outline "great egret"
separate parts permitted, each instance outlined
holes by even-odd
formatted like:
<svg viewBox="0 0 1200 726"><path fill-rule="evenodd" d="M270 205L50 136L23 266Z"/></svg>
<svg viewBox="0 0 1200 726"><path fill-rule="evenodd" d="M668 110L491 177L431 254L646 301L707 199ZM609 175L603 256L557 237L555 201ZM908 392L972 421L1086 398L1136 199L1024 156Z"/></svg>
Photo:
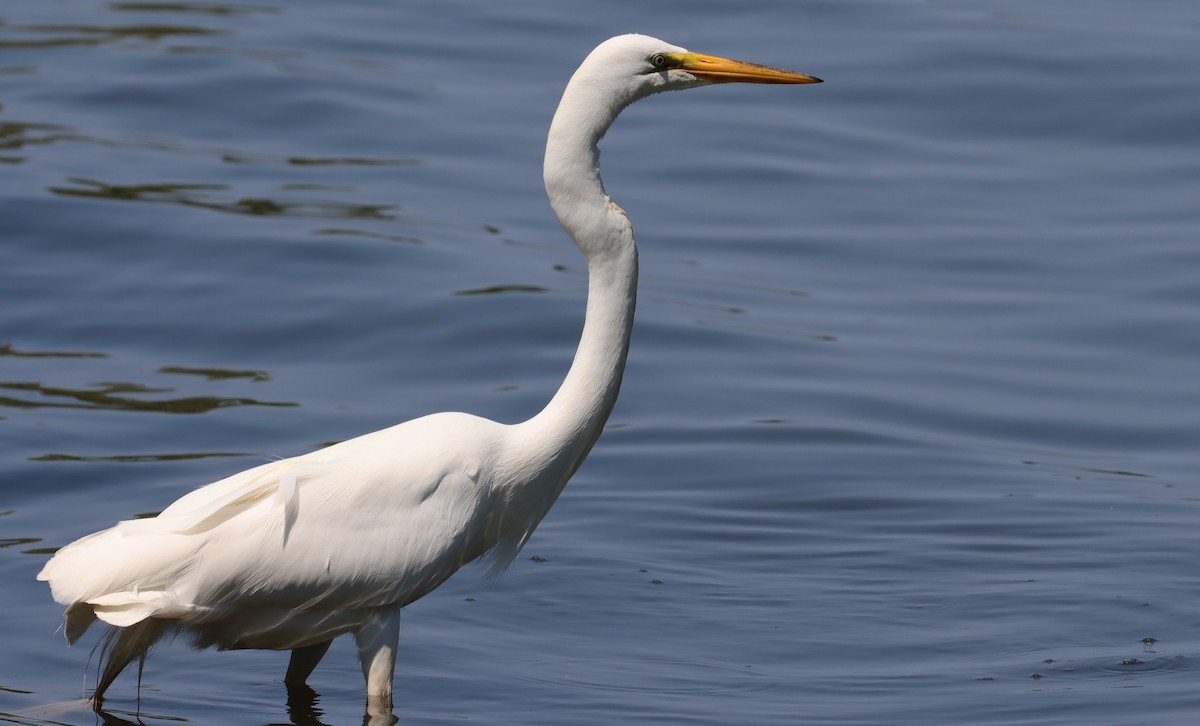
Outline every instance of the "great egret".
<svg viewBox="0 0 1200 726"><path fill-rule="evenodd" d="M569 81L550 127L544 161L544 180L553 211L587 260L589 285L585 322L575 358L557 393L541 412L522 423L504 424L459 412L429 415L294 458L264 464L192 491L152 518L126 521L61 548L38 575L66 607L65 637L72 644L98 618L111 626L103 647L103 671L90 702L96 710L116 676L169 632L186 631L198 647L292 650L284 683L301 687L337 635L355 634L370 703L390 707L401 608L433 590L463 565L487 554L498 571L510 564L593 446L616 400L626 360L635 308L637 250L629 221L606 193L599 174L598 143L623 108L656 92L727 82L806 84L820 80L804 74L694 53L654 38L632 34L610 38L590 53Z"/></svg>

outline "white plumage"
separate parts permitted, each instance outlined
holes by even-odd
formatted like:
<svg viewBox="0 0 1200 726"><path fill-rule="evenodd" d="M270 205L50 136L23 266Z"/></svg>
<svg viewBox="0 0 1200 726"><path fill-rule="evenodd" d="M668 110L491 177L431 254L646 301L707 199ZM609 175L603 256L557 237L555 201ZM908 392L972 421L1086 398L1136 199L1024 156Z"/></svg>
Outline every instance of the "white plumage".
<svg viewBox="0 0 1200 726"><path fill-rule="evenodd" d="M718 82L814 83L811 76L692 53L647 36L627 35L607 40L591 53L569 82L548 134L544 179L554 212L588 261L589 291L584 329L575 359L561 387L543 411L526 422L508 425L461 413L435 413L298 457L259 466L190 492L153 518L126 521L63 547L37 576L50 583L55 600L66 605L66 638L72 643L98 618L114 628L105 644L105 668L91 702L97 709L113 679L168 631L183 630L201 647L292 649L286 683L301 686L336 636L355 633L370 699L389 706L401 608L437 587L464 564L487 554L498 571L510 564L594 444L615 402L628 349L636 295L637 251L629 222L605 192L600 178L598 142L624 106L655 92Z"/></svg>

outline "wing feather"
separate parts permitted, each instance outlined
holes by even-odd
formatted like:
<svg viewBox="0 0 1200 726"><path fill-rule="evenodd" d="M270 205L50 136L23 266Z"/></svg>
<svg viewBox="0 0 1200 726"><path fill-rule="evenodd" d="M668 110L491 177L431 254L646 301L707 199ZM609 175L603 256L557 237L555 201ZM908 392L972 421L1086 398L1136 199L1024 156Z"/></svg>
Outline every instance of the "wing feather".
<svg viewBox="0 0 1200 726"><path fill-rule="evenodd" d="M337 629L346 630L372 609L407 604L436 587L464 564L487 551L499 539L487 523L494 504L489 477L480 473L487 465L488 439L502 429L500 425L458 413L420 419L295 458L266 463L188 493L153 518L125 521L62 548L37 577L50 582L55 599L68 606L68 637L77 638L95 618L124 628L152 617L171 620L193 630L199 641L227 647L289 647Z"/></svg>

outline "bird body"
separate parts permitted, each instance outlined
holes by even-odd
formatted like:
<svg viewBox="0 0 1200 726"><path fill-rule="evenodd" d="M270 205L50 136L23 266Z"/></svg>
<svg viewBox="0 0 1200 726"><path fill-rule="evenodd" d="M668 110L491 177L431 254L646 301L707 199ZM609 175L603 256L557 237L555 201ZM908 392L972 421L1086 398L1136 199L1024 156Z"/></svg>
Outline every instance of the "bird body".
<svg viewBox="0 0 1200 726"><path fill-rule="evenodd" d="M263 464L189 493L152 518L126 521L61 549L38 577L50 581L56 601L91 605L68 614L67 635L73 642L95 618L123 628L153 617L184 625L200 644L228 648L293 649L330 639L353 629L376 608L400 608L434 589L464 564L489 552L497 569L510 563L566 483L568 460L529 435L530 424L506 425L463 413L441 413L419 418L295 458Z"/></svg>
<svg viewBox="0 0 1200 726"><path fill-rule="evenodd" d="M591 53L569 81L548 133L544 178L554 212L587 260L589 287L584 327L574 360L560 388L542 411L527 421L507 425L464 413L435 413L293 458L264 464L192 491L154 517L123 522L61 548L37 577L50 582L54 600L67 605L66 639L73 643L97 618L113 627L105 644L105 668L91 701L96 709L116 676L170 630L186 631L200 647L292 650L286 683L301 686L334 637L353 632L360 651L368 697L390 703L400 609L434 589L465 564L486 555L497 573L511 563L597 440L617 398L633 325L638 265L633 230L623 211L609 198L600 179L598 143L623 107L654 92L718 82L812 83L818 80L801 74L696 54L647 36L627 35L608 40Z"/></svg>

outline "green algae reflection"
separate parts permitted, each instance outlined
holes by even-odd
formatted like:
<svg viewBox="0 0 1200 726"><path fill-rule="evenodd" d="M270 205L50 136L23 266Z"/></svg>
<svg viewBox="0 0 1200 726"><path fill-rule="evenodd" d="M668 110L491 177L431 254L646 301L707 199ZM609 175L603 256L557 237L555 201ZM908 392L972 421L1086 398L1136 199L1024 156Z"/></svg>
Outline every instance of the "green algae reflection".
<svg viewBox="0 0 1200 726"><path fill-rule="evenodd" d="M69 178L68 182L76 186L59 186L47 188L51 193L62 196L113 200L179 204L185 206L198 207L226 213L259 216L293 216L353 219L393 219L389 212L394 209L394 205L365 205L326 200L296 201L251 197L236 199L220 199L216 193L227 192L231 189L227 184L175 183L120 185L82 178Z"/></svg>
<svg viewBox="0 0 1200 726"><path fill-rule="evenodd" d="M172 388L155 388L133 383L99 383L96 388L80 389L48 386L31 382L0 382L0 391L13 392L9 395L0 394L0 406L23 409L53 408L66 409L90 409L153 412L177 414L200 414L216 409L238 406L259 406L292 407L300 405L292 402L270 402L244 397L195 396L175 398L145 398L146 394L172 393Z"/></svg>

